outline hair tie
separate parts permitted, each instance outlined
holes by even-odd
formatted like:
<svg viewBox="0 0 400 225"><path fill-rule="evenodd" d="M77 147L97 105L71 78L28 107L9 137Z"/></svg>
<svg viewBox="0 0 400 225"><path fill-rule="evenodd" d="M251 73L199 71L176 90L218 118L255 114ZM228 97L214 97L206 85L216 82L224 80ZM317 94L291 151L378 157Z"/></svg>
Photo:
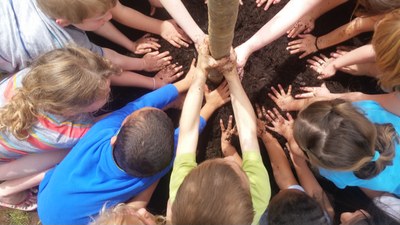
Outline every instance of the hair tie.
<svg viewBox="0 0 400 225"><path fill-rule="evenodd" d="M377 152L375 149L375 153L371 161L371 162L375 162L376 161L380 158L380 154L378 150Z"/></svg>

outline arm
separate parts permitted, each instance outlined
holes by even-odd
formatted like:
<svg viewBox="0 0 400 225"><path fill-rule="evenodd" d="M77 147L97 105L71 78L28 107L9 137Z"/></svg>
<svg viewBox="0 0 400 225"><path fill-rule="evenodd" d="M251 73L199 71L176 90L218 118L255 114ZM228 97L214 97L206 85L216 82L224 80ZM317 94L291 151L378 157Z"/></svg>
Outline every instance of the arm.
<svg viewBox="0 0 400 225"><path fill-rule="evenodd" d="M202 43L205 37L204 33L196 23L191 16L181 1L182 0L160 0L161 3L168 12L175 20L178 24L186 33L196 45L198 45Z"/></svg>
<svg viewBox="0 0 400 225"><path fill-rule="evenodd" d="M156 188L159 181L158 179L157 181L156 181L146 189L133 198L129 200L126 204L136 209L145 208L147 207L147 203L148 204L155 189Z"/></svg>
<svg viewBox="0 0 400 225"><path fill-rule="evenodd" d="M314 8L321 3L325 3L322 5L333 4L336 0L311 0L307 1L299 0L292 0L287 3L285 7L280 11L269 21L249 39L246 42L235 48L237 55L238 68L243 68L249 56L254 52L269 44L284 34L295 22Z"/></svg>
<svg viewBox="0 0 400 225"><path fill-rule="evenodd" d="M375 26L376 22L380 20L384 15L377 15L379 16L365 17L358 17L346 24L325 35L318 37L316 37L310 34L300 35L298 36L301 38L290 42L289 41L287 50L290 50L290 54L295 54L301 52L303 52L299 58L303 58L310 54L318 51L332 46L345 41L361 33L369 31L373 31Z"/></svg>
<svg viewBox="0 0 400 225"><path fill-rule="evenodd" d="M117 5L113 8L111 12L114 19L120 23L133 28L147 32L159 35L168 41L176 47L180 47L182 45L188 47L187 42L191 42L190 41L179 27L177 27L173 21L162 21L145 15L129 7L123 5L117 0Z"/></svg>
<svg viewBox="0 0 400 225"><path fill-rule="evenodd" d="M110 21L109 21L104 24L104 25L94 32L99 35L133 52L134 52L135 48L134 43L117 29Z"/></svg>
<svg viewBox="0 0 400 225"><path fill-rule="evenodd" d="M236 63L231 60L237 61L231 58L229 63L223 68L222 72L225 78L228 83L231 94L231 100L238 132L241 147L243 152L248 151L259 152L259 147L257 139L256 117L252 106L241 84L236 68Z"/></svg>
<svg viewBox="0 0 400 225"><path fill-rule="evenodd" d="M160 70L171 63L172 58L168 52L159 53L158 51L154 52L148 53L142 58L135 58L123 55L118 53L113 50L107 48L103 48L104 53L104 57L108 59L112 62L120 67L124 70L133 70L138 71L142 70L149 71L156 71Z"/></svg>
<svg viewBox="0 0 400 225"><path fill-rule="evenodd" d="M289 162L284 151L276 138L273 137L266 129L266 122L262 119L272 122L273 126L280 131L284 128L283 123L275 122L267 113L264 107L262 107L262 112L258 105L256 105L256 110L258 119L257 121L258 135L261 139L266 148L273 171L274 178L278 186L281 190L287 189L289 187L298 183L291 170Z"/></svg>
<svg viewBox="0 0 400 225"><path fill-rule="evenodd" d="M371 31L373 31L376 23L378 21L384 17L384 15L375 15L377 16L365 17L358 17L354 19L350 22L344 25L325 35L319 37L316 43L319 49L324 49L334 45L345 41L356 36L361 33Z"/></svg>

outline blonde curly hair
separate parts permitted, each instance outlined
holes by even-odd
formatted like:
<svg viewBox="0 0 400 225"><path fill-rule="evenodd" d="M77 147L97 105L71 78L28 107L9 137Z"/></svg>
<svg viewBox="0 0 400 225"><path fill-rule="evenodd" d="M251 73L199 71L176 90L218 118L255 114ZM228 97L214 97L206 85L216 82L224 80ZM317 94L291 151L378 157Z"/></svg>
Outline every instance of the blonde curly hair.
<svg viewBox="0 0 400 225"><path fill-rule="evenodd" d="M53 50L41 56L31 65L30 70L24 78L22 82L22 87L17 89L16 92L8 103L4 107L0 108L0 131L7 131L12 133L17 138L23 140L28 138L28 131L37 120L38 112L47 112L58 115L62 115L66 112L75 112L79 114L82 107L88 106L98 100L108 98L110 90L109 83L109 76L120 73L122 70L114 66L107 60L86 49L71 46L61 49Z"/></svg>

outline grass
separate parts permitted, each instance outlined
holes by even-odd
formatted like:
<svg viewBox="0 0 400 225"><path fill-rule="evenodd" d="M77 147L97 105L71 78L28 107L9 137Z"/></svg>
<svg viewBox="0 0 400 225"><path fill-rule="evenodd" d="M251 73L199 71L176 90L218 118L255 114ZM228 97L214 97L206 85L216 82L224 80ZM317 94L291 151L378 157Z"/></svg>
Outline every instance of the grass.
<svg viewBox="0 0 400 225"><path fill-rule="evenodd" d="M36 211L31 212L27 212L16 210L8 209L4 208L0 208L0 224L9 225L37 225L41 224L38 218L37 213Z"/></svg>

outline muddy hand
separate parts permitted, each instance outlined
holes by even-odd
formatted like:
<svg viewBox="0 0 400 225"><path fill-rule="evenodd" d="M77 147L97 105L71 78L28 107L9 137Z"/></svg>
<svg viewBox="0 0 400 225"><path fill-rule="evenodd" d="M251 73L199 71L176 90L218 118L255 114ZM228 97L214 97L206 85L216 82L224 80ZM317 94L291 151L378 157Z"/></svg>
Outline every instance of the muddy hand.
<svg viewBox="0 0 400 225"><path fill-rule="evenodd" d="M170 64L172 59L172 56L170 56L168 51L162 52L164 53L159 53L159 51L154 51L156 52L150 52L143 56L144 64L144 70L150 72L154 71L158 71L162 69L166 66Z"/></svg>
<svg viewBox="0 0 400 225"><path fill-rule="evenodd" d="M181 64L179 67L177 64L172 64L168 66L161 70L154 76L156 85L155 85L157 88L173 82L183 75L184 71L182 71L183 66L182 68Z"/></svg>

